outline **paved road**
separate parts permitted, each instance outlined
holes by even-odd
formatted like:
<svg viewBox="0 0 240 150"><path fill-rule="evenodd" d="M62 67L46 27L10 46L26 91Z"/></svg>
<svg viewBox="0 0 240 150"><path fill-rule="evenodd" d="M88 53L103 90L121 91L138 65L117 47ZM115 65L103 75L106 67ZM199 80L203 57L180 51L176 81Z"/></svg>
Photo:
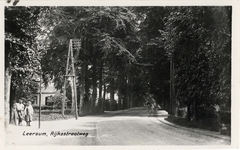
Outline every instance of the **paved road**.
<svg viewBox="0 0 240 150"><path fill-rule="evenodd" d="M103 145L213 145L230 144L230 141L212 137L187 130L180 128L173 127L161 122L155 117L147 117L145 114L139 115L139 109L133 109L125 113L117 115L108 119L109 120L102 121L98 123L98 135L100 140ZM166 116L166 113L163 113L162 117Z"/></svg>
<svg viewBox="0 0 240 150"><path fill-rule="evenodd" d="M128 110L111 112L107 112L103 115L81 117L77 120L73 119L58 121L52 121L42 122L41 129L38 129L38 123L33 121L32 127L26 127L24 126L20 127L11 125L7 131L6 138L6 145L154 145L158 146L171 145L226 145L230 144L230 140L227 140L210 136L197 132L192 132L191 130L170 126L158 120L167 116L166 111L160 111L158 118L152 116L148 116L145 108L135 108ZM53 136L52 132L57 133L58 131L64 133L71 133L86 134L84 135L62 135ZM46 133L46 135L40 136L33 135L29 136L25 135L28 133Z"/></svg>

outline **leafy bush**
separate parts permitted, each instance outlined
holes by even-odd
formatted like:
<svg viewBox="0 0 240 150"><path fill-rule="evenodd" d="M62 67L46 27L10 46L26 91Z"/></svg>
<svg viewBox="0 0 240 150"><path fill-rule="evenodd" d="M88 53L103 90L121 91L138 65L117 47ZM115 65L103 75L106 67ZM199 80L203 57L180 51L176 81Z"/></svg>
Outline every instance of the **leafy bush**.
<svg viewBox="0 0 240 150"><path fill-rule="evenodd" d="M231 124L231 112L229 111L222 111L220 112L221 118L221 123L226 124Z"/></svg>
<svg viewBox="0 0 240 150"><path fill-rule="evenodd" d="M220 124L217 123L215 119L211 118L201 119L196 122L191 121L186 119L187 118L181 118L172 116L168 116L170 117L166 118L167 121L174 123L178 125L187 127L196 128L205 129L213 131L219 131L220 127Z"/></svg>
<svg viewBox="0 0 240 150"><path fill-rule="evenodd" d="M177 116L185 118L187 113L186 107L182 107L184 108L178 108L177 111Z"/></svg>
<svg viewBox="0 0 240 150"><path fill-rule="evenodd" d="M202 106L204 107L198 107L197 110L197 118L199 119L214 118L218 118L219 116L218 112L216 112L214 107L210 106L211 107Z"/></svg>

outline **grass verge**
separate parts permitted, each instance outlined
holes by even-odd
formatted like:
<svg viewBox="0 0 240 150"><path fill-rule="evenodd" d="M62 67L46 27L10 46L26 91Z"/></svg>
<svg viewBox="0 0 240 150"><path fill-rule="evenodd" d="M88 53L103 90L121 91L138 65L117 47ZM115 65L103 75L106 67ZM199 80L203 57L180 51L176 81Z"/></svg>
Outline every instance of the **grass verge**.
<svg viewBox="0 0 240 150"><path fill-rule="evenodd" d="M74 118L74 116L75 115L71 114L71 110L65 110L64 117L61 115L61 110L45 110L41 111L41 113L40 120L43 121L61 120L72 118ZM37 110L35 113L34 111L33 117L33 121L38 121L39 119L39 113Z"/></svg>
<svg viewBox="0 0 240 150"><path fill-rule="evenodd" d="M200 120L196 122L185 119L187 118L182 118L171 116L170 116L167 118L164 119L166 120L177 125L190 128L195 128L209 130L218 132L219 130L219 128L217 124L212 122L214 121L212 120L206 120L208 119L204 120Z"/></svg>

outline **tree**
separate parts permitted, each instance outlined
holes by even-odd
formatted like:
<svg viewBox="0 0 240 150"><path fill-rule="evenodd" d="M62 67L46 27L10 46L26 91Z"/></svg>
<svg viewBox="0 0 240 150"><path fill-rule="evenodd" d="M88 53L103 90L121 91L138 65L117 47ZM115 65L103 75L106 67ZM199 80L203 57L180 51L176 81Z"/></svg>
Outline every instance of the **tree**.
<svg viewBox="0 0 240 150"><path fill-rule="evenodd" d="M37 45L35 42L35 38L37 35L39 28L37 21L41 8L39 7L5 7L5 85L4 89L5 97L4 96L5 102L5 125L7 125L9 121L9 116L10 94L10 88L22 90L26 89L18 86L24 86L28 89L28 85L35 86L26 79L30 79L32 74L35 74L40 68L39 58L39 54L37 50ZM15 94L14 96L12 92L12 99L15 99Z"/></svg>
<svg viewBox="0 0 240 150"><path fill-rule="evenodd" d="M134 90L142 93L136 94L137 95L143 95L140 97L145 97L147 98L149 94L153 94L156 101L160 105L167 110L169 110L169 71L170 73L169 66L169 62L164 45L163 37L160 31L163 31L165 27L164 17L168 15L168 12L165 7L134 7L134 11L137 16L139 24L139 30L137 34L141 42L140 47L137 51L137 55L136 57L139 64L135 69L142 69L141 73L137 75L134 75L134 79L139 78L134 85L137 89L142 88L142 90Z"/></svg>
<svg viewBox="0 0 240 150"><path fill-rule="evenodd" d="M230 57L230 53L231 46L230 42L231 36L231 7L169 7L168 10L170 13L165 19L165 31L162 32L165 42L165 48L168 54L173 54L176 72L175 80L177 91L177 99L183 104L188 106L190 110L190 105L193 105L194 120L201 119L214 114L214 105L222 105L222 103L219 101L222 97L218 95L227 95L231 91L220 91L220 88L224 88L218 83L226 83L220 75L224 73L227 80L226 87L230 87L230 72L224 70L229 70ZM227 101L230 102L230 96L228 96ZM220 60L224 60L223 64ZM189 112L188 116L190 116L190 112Z"/></svg>
<svg viewBox="0 0 240 150"><path fill-rule="evenodd" d="M49 74L50 77L54 78L54 81L59 88L61 87L63 79L64 62L60 60L66 59L66 52L69 39L74 38L82 39L82 47L81 52L75 52L76 69L77 75L79 75L82 65L84 65L85 71L84 70L85 82L84 81L85 88L85 100L90 98L88 90L90 86L88 81L90 77L93 91L91 98L91 111L93 112L97 94L96 92L98 76L97 77L98 68L97 64L102 61L109 65L111 61L115 57L122 57L122 62L127 63L135 60L134 56L127 49L124 43L127 35L134 30L133 15L127 8L123 7L55 7L50 10L51 14L47 19L51 21L54 25L51 33L51 43L49 49L46 54L43 62L47 64L43 65L45 75ZM57 60L57 63L53 65L53 60ZM88 65L92 65L89 69ZM82 83L78 81L79 85ZM46 20L42 21L46 23ZM84 61L84 64L80 63ZM82 89L80 93L83 93Z"/></svg>

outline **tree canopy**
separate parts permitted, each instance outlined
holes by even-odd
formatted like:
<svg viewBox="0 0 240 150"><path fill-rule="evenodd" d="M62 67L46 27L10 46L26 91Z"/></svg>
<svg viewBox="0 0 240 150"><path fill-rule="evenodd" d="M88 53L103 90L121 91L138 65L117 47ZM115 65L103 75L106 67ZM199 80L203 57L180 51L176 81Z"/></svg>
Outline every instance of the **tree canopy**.
<svg viewBox="0 0 240 150"><path fill-rule="evenodd" d="M31 75L41 71L45 84L53 80L56 89L63 91L64 80L70 39L79 39L82 47L73 51L75 61L77 93L79 108L82 114L94 113L104 110L104 105L106 101L110 103L110 110L119 109L124 109L136 106L142 106L144 102L151 99L169 111L172 103L176 103L180 107L191 106L195 113L195 117L200 118L212 114L216 105L225 110L230 110L231 102L231 7L188 6L174 7L119 7L115 6L89 7L74 7L5 7L5 70L9 68L12 75L12 86L18 87L27 86L21 90L28 90L35 87L27 81L31 81ZM175 99L171 101L173 85L176 91ZM71 92L71 86L69 81L67 90ZM106 97L106 93L110 93L110 102Z"/></svg>

